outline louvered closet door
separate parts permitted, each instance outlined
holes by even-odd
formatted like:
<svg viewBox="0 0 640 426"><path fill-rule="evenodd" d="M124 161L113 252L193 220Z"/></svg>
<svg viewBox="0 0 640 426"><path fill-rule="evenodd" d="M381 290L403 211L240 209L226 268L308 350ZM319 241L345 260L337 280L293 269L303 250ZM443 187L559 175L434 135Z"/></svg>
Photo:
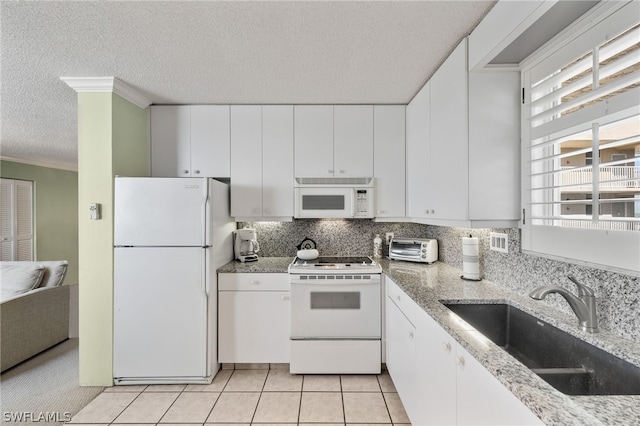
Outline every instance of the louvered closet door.
<svg viewBox="0 0 640 426"><path fill-rule="evenodd" d="M14 260L14 210L13 206L14 192L14 181L7 179L1 179L0 184L1 197L0 200L1 204L0 209L0 227L1 235L0 256L0 260L5 261L9 261Z"/></svg>
<svg viewBox="0 0 640 426"><path fill-rule="evenodd" d="M1 249L0 258L4 261L33 261L33 183L29 181L2 179L0 183L2 204L0 208Z"/></svg>

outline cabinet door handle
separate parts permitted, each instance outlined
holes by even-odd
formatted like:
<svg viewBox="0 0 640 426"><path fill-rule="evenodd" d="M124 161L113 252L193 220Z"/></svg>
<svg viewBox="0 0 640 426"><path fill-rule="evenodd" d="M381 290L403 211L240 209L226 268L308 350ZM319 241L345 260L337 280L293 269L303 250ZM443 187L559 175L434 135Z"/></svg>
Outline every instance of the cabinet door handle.
<svg viewBox="0 0 640 426"><path fill-rule="evenodd" d="M281 296L281 300L283 301L287 301L290 300L290 296Z"/></svg>
<svg viewBox="0 0 640 426"><path fill-rule="evenodd" d="M413 331L409 331L409 333L408 334L410 339L413 339L414 337L414 333Z"/></svg>
<svg viewBox="0 0 640 426"><path fill-rule="evenodd" d="M443 348L445 352L450 353L452 348L452 347L450 342L444 342L443 344Z"/></svg>
<svg viewBox="0 0 640 426"><path fill-rule="evenodd" d="M397 301L400 301L401 300L401 296L399 295L396 296Z"/></svg>
<svg viewBox="0 0 640 426"><path fill-rule="evenodd" d="M259 285L260 283L260 281L258 280L251 280L250 284L251 283L253 285Z"/></svg>
<svg viewBox="0 0 640 426"><path fill-rule="evenodd" d="M334 170L332 169L327 169L327 173L332 174L333 174Z"/></svg>
<svg viewBox="0 0 640 426"><path fill-rule="evenodd" d="M185 170L187 169L183 170L183 174L188 174L189 172L189 170Z"/></svg>
<svg viewBox="0 0 640 426"><path fill-rule="evenodd" d="M466 367L465 366L465 358L462 356L458 356L457 359L457 364L462 368Z"/></svg>
<svg viewBox="0 0 640 426"><path fill-rule="evenodd" d="M200 174L200 170L194 170L195 175L196 174Z"/></svg>
<svg viewBox="0 0 640 426"><path fill-rule="evenodd" d="M339 168L338 173L343 174L345 173L345 171L341 169L340 170Z"/></svg>

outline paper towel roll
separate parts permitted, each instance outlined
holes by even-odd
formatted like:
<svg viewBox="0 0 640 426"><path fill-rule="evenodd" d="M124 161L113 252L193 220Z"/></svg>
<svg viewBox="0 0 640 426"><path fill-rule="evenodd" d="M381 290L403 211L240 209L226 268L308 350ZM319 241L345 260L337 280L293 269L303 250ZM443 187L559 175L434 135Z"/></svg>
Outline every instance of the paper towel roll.
<svg viewBox="0 0 640 426"><path fill-rule="evenodd" d="M472 280L480 280L479 250L479 241L477 237L463 237L462 240L463 272L462 278Z"/></svg>

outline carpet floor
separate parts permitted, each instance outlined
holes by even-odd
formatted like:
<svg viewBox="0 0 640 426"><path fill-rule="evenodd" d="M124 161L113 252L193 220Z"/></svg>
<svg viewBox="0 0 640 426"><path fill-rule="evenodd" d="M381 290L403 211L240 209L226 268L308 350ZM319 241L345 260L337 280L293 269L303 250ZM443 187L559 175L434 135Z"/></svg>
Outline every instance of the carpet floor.
<svg viewBox="0 0 640 426"><path fill-rule="evenodd" d="M4 372L0 376L0 405L3 425L32 425L36 423L42 425L61 425L77 413L103 391L104 387L79 387L78 370L78 339L69 339Z"/></svg>

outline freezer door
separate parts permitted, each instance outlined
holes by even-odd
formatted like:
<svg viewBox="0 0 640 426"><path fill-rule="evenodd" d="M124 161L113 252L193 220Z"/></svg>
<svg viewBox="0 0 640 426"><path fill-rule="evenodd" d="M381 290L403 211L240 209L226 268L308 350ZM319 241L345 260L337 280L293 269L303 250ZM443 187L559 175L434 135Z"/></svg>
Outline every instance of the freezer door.
<svg viewBox="0 0 640 426"><path fill-rule="evenodd" d="M195 248L115 248L114 253L115 270L114 277L114 378L127 378L205 377L207 373L207 292L205 274L207 249Z"/></svg>
<svg viewBox="0 0 640 426"><path fill-rule="evenodd" d="M115 193L114 246L205 246L210 239L206 235L208 231L206 224L207 218L208 178L139 178L117 177L115 181Z"/></svg>

